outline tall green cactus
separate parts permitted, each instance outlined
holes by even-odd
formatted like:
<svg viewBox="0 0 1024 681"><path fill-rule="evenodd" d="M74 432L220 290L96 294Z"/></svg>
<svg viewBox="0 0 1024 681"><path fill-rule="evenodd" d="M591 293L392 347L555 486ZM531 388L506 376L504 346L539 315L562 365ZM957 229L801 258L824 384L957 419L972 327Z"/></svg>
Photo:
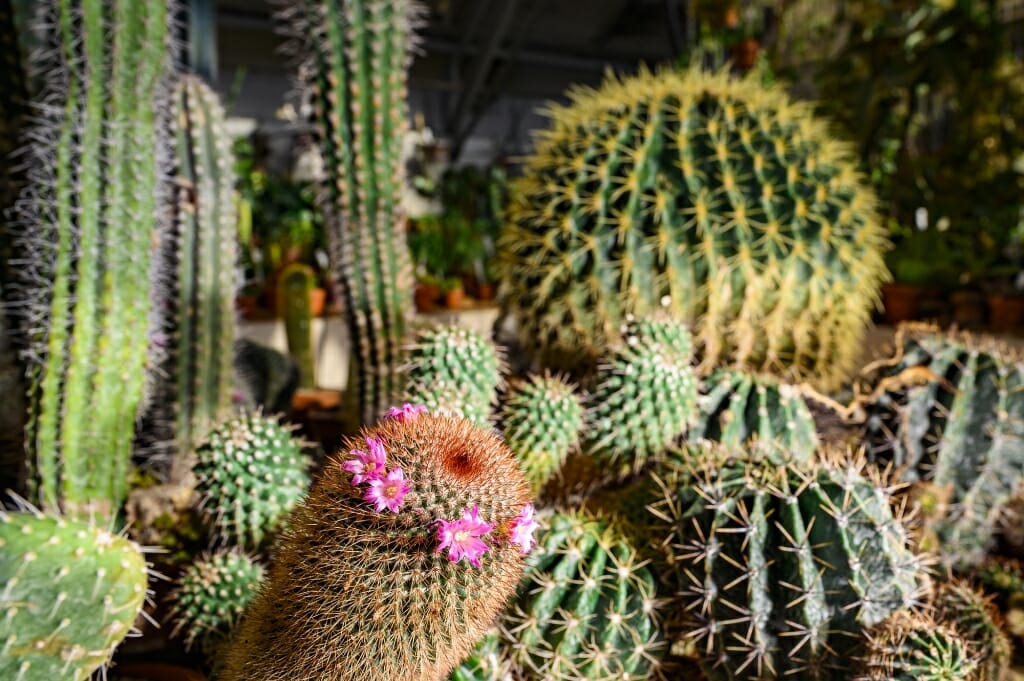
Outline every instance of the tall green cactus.
<svg viewBox="0 0 1024 681"><path fill-rule="evenodd" d="M299 263L294 263L284 268L279 277L277 299L279 315L283 316L289 354L297 362L300 372L300 388L312 388L316 387L314 356L312 334L312 311L311 294L314 282L314 273L309 266Z"/></svg>
<svg viewBox="0 0 1024 681"><path fill-rule="evenodd" d="M956 333L944 334L929 326L915 324L900 327L895 358L875 363L865 370L866 396L856 403L862 409L870 457L882 464L892 464L904 482L916 483L916 494L922 503L924 542L949 566L968 568L979 563L994 541L1001 515L1024 477L1024 363L1020 355L989 340Z"/></svg>
<svg viewBox="0 0 1024 681"><path fill-rule="evenodd" d="M231 407L235 321L234 303L237 253L236 216L231 138L226 128L225 112L216 94L197 77L188 75L181 78L174 92L176 147L176 235L166 246L165 255L171 281L166 327L169 349L166 367L167 381L161 401L174 412L167 437L173 443L174 459L180 469L187 469L189 455L217 421L229 414ZM177 477L175 466L172 461L172 477Z"/></svg>
<svg viewBox="0 0 1024 681"><path fill-rule="evenodd" d="M173 45L170 27L176 8L166 0L46 0L43 4L49 49L41 52L50 85L41 119L33 132L28 187L18 214L23 249L33 254L22 275L30 307L26 327L31 380L28 443L41 502L48 507L112 517L126 495L135 426L149 389L148 370L160 365L149 350L159 348L157 309L152 305L157 244L171 237L165 216L170 184L166 180L167 122L161 118Z"/></svg>
<svg viewBox="0 0 1024 681"><path fill-rule="evenodd" d="M400 364L403 335L411 302L412 274L400 206L400 149L406 122L406 72L418 9L413 0L304 0L290 4L284 15L303 61L300 76L311 87L315 128L326 167L322 205L332 248L333 266L343 294L356 361L360 415L363 423L372 423L399 397L401 386Z"/></svg>
<svg viewBox="0 0 1024 681"><path fill-rule="evenodd" d="M796 377L812 377L830 385L837 384L860 352L859 339L877 301L879 284L888 276L882 256L886 235L873 210L875 198L856 173L853 157L812 114L809 105L792 102L779 87L765 87L753 76L734 80L724 73L666 71L610 80L599 90L574 90L570 106L552 108L552 128L541 138L515 191L502 241L500 299L517 319L524 344L544 355L596 355L628 313L643 313L667 305L674 316L692 323L702 370L728 364Z"/></svg>

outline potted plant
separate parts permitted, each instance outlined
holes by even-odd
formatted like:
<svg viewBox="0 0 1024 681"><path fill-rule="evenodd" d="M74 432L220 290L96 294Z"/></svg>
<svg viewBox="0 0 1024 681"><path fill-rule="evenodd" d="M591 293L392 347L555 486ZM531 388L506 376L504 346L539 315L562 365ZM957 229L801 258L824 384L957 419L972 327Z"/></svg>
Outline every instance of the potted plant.
<svg viewBox="0 0 1024 681"><path fill-rule="evenodd" d="M449 277L442 282L442 288L444 293L445 307L454 310L460 309L463 305L465 296L463 284L461 278L455 277Z"/></svg>
<svg viewBox="0 0 1024 681"><path fill-rule="evenodd" d="M422 312L429 312L435 309L438 299L441 297L442 291L440 283L437 278L430 274L422 274L417 276L417 282L414 291L414 301L417 311Z"/></svg>
<svg viewBox="0 0 1024 681"><path fill-rule="evenodd" d="M890 231L896 246L885 256L887 264L894 280L881 286L885 321L892 325L917 318L922 301L931 291L933 282L940 281L942 276L937 266L946 250L941 233L934 229L919 230L901 225L893 220Z"/></svg>

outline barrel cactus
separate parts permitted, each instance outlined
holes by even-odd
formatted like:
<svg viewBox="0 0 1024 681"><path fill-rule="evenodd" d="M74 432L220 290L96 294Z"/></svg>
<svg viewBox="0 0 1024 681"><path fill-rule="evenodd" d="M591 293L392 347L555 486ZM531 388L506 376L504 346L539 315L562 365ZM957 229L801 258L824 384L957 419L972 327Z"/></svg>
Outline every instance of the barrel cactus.
<svg viewBox="0 0 1024 681"><path fill-rule="evenodd" d="M813 416L795 387L778 381L769 376L757 375L735 370L725 369L715 372L704 380L700 404L700 415L694 427L688 433L689 439L709 439L738 447L752 438L762 440L779 440L790 450L800 449L810 453L816 448L818 440Z"/></svg>
<svg viewBox="0 0 1024 681"><path fill-rule="evenodd" d="M659 600L655 578L624 535L603 518L583 514L548 513L543 519L537 547L528 560L527 574L503 621L505 646L523 678L540 681L648 679L659 669L667 647L660 626Z"/></svg>
<svg viewBox="0 0 1024 681"><path fill-rule="evenodd" d="M846 452L821 452L810 462L789 459L781 447L753 450L706 443L693 448L676 485L665 485L665 499L651 507L667 558L673 585L684 597L710 681L760 678L839 679L864 629L878 624L896 610L917 604L920 597L920 560L908 547L908 530L891 512L886 490L871 478L862 461Z"/></svg>
<svg viewBox="0 0 1024 681"><path fill-rule="evenodd" d="M584 412L582 402L574 387L563 379L552 375L535 375L513 383L502 401L501 416L503 434L510 447L519 460L535 492L559 469L568 455L578 447Z"/></svg>
<svg viewBox="0 0 1024 681"><path fill-rule="evenodd" d="M89 524L30 512L0 512L0 582L5 586L0 592L0 643L0 678L16 681L38 681L58 679L85 681L96 670L108 662L114 650L132 628L145 600L148 576L147 565L139 547L131 541Z"/></svg>
<svg viewBox="0 0 1024 681"><path fill-rule="evenodd" d="M277 419L257 413L245 413L222 423L213 429L197 451L194 469L201 513L212 534L214 543L257 549L278 530L290 512L304 495L309 482L308 469L310 461L302 451L302 444L292 435L292 430Z"/></svg>
<svg viewBox="0 0 1024 681"><path fill-rule="evenodd" d="M255 595L264 575L264 568L250 556L236 549L232 549L203 556L191 564L178 579L175 590L172 595L173 605L170 616L173 623L172 636L183 635L186 649L198 642L203 645L209 645L229 636L246 608Z"/></svg>
<svg viewBox="0 0 1024 681"><path fill-rule="evenodd" d="M862 396L856 404L865 423L865 437L872 460L893 467L904 482L915 483L914 492L922 509L923 540L925 547L937 551L943 563L957 568L977 565L994 542L1002 515L1024 477L1024 364L1020 355L997 345L994 341L961 333L944 333L923 324L901 326L897 335L897 354L891 359L874 363L863 372Z"/></svg>
<svg viewBox="0 0 1024 681"><path fill-rule="evenodd" d="M501 244L500 301L517 320L523 342L538 353L557 358L596 355L609 339L614 339L625 315L667 307L674 316L691 323L703 370L726 364L759 369L793 378L815 377L827 388L840 382L860 351L860 339L887 275L883 259L886 232L874 213L875 198L858 175L852 153L813 114L809 105L791 101L780 86L766 87L754 76L742 79L695 69L684 72L668 70L609 80L598 90L576 89L570 105L551 107L552 120L514 191Z"/></svg>
<svg viewBox="0 0 1024 681"><path fill-rule="evenodd" d="M978 660L973 657L966 641L952 628L939 624L927 615L902 611L896 613L868 633L862 673L856 677L856 681L981 681L977 675Z"/></svg>
<svg viewBox="0 0 1024 681"><path fill-rule="evenodd" d="M223 681L382 679L397 681L443 681L467 655L493 624L524 573L523 553L530 550L534 523L528 485L513 454L494 432L461 419L425 413L413 406L400 409L347 445L348 453L329 462L307 497L297 508L281 540L265 586L244 617L227 658Z"/></svg>
<svg viewBox="0 0 1024 681"><path fill-rule="evenodd" d="M1010 667L1012 652L1011 644L1002 627L1002 616L990 600L964 581L943 582L937 586L930 602L935 620L947 625L961 635L974 659L978 662L977 669L972 681L1000 681L1005 678Z"/></svg>

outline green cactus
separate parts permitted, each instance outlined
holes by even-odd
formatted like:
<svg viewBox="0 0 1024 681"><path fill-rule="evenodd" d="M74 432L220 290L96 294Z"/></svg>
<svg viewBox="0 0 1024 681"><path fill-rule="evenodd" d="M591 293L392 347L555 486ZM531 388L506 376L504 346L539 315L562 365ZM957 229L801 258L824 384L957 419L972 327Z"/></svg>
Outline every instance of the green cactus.
<svg viewBox="0 0 1024 681"><path fill-rule="evenodd" d="M666 306L675 317L692 323L702 371L729 364L794 378L813 377L829 388L839 383L861 350L860 339L877 302L879 286L888 276L882 256L886 232L874 213L875 198L856 173L854 156L812 114L811 106L791 101L780 86L764 86L755 75L741 80L693 69L609 79L600 90L578 89L571 92L571 105L551 107L552 121L514 190L502 239L500 301L516 319L524 344L544 355L597 355L628 313L644 313Z"/></svg>
<svg viewBox="0 0 1024 681"><path fill-rule="evenodd" d="M1024 596L1024 563L1019 560L1002 557L990 557L970 572L972 577L988 591L1008 600L1018 595Z"/></svg>
<svg viewBox="0 0 1024 681"><path fill-rule="evenodd" d="M854 678L858 681L979 681L977 674L978 661L972 657L966 641L953 629L938 623L927 615L902 611L896 613L876 627L867 636L867 649L864 655L862 673Z"/></svg>
<svg viewBox="0 0 1024 681"><path fill-rule="evenodd" d="M575 387L559 377L548 375L534 375L512 384L501 405L502 428L506 441L519 460L535 494L558 470L571 452L578 448L584 413L581 397L575 391Z"/></svg>
<svg viewBox="0 0 1024 681"><path fill-rule="evenodd" d="M226 128L225 112L216 94L197 77L189 75L181 77L174 92L176 147L176 237L166 245L167 269L173 273L166 334L174 340L167 357L164 405L175 412L167 421L171 432L158 434L173 442L172 478L177 479L191 464L191 454L216 422L230 415L233 377L233 348L235 332L235 279L238 248L231 137Z"/></svg>
<svg viewBox="0 0 1024 681"><path fill-rule="evenodd" d="M844 667L863 630L879 623L896 610L916 604L919 597L920 560L908 547L909 530L891 513L887 491L867 475L861 460L848 453L820 453L813 462L791 459L778 443L763 443L757 450L706 443L694 447L677 470L662 471L664 499L650 508L656 521L654 539L665 551L673 587L684 596L710 681L765 678L844 679Z"/></svg>
<svg viewBox="0 0 1024 681"><path fill-rule="evenodd" d="M1010 641L1002 628L1002 616L990 600L964 582L954 581L938 584L930 602L935 620L952 628L963 638L972 656L978 663L972 681L1000 681L1005 678L1010 667L1012 652Z"/></svg>
<svg viewBox="0 0 1024 681"><path fill-rule="evenodd" d="M245 413L216 426L196 452L196 462L193 469L197 482L201 513L213 536L215 543L257 549L276 532L305 493L309 482L307 471L311 461L302 452L302 444L292 436L291 428L281 424L278 419L257 413Z"/></svg>
<svg viewBox="0 0 1024 681"><path fill-rule="evenodd" d="M810 456L817 447L818 440L814 418L803 399L794 386L778 382L773 377L752 374L735 370L726 369L715 372L705 380L700 401L700 417L688 433L689 439L707 439L738 447L752 438L763 440L778 440L790 451L804 451Z"/></svg>
<svg viewBox="0 0 1024 681"><path fill-rule="evenodd" d="M426 405L429 411L447 411L471 420L480 425L486 424L502 380L503 361L493 343L479 333L463 327L451 326L434 326L418 329L409 350L404 372L407 378L403 402Z"/></svg>
<svg viewBox="0 0 1024 681"><path fill-rule="evenodd" d="M46 73L49 90L41 98L53 105L43 108L30 136L29 177L16 216L21 228L19 249L33 254L20 273L29 306L25 323L30 383L30 417L27 440L39 500L48 509L61 508L73 515L113 518L126 497L133 442L140 413L151 393L150 372L160 366L159 308L153 305L158 244L171 239L170 184L165 166L171 143L161 101L168 96L166 76L171 65L173 4L162 0L46 0L40 4L47 45L35 67Z"/></svg>
<svg viewBox="0 0 1024 681"><path fill-rule="evenodd" d="M881 465L892 465L903 482L917 483L915 492L922 510L922 545L937 553L946 566L969 568L980 563L993 543L1001 516L1024 476L1024 364L1018 354L998 347L994 342L960 333L943 334L932 328L915 324L899 328L896 357L867 366L863 375L865 397L855 401L865 422L865 437L871 459Z"/></svg>
<svg viewBox="0 0 1024 681"><path fill-rule="evenodd" d="M304 264L295 263L288 266L281 272L278 282L278 309L284 320L289 353L297 362L300 372L300 388L316 388L315 365L312 336L312 312L311 293L314 286L315 276L312 268Z"/></svg>
<svg viewBox="0 0 1024 681"><path fill-rule="evenodd" d="M584 451L605 474L624 476L639 471L653 458L657 457L678 437L686 432L697 412L697 380L691 367L687 332L679 322L655 322L641 319L628 321L621 334L622 340L608 350L597 370L597 385L587 399Z"/></svg>
<svg viewBox="0 0 1024 681"><path fill-rule="evenodd" d="M288 9L288 25L304 63L300 72L311 88L314 126L326 170L322 206L332 248L332 265L342 293L356 360L359 408L363 423L371 423L399 398L401 387L402 338L411 306L413 279L400 203L401 185L400 151L406 123L407 68L410 46L420 10L414 0L303 0Z"/></svg>
<svg viewBox="0 0 1024 681"><path fill-rule="evenodd" d="M582 514L552 513L541 519L542 529L515 602L507 610L503 623L505 646L524 678L547 681L647 679L659 669L666 647L660 627L656 580L624 536L606 520Z"/></svg>
<svg viewBox="0 0 1024 681"><path fill-rule="evenodd" d="M242 620L221 681L380 679L399 681L443 681L470 652L495 621L523 574L530 491L513 455L496 434L462 419L420 413L410 409L363 431L363 438L348 443L350 459L332 459L296 511L279 547L266 584Z"/></svg>
<svg viewBox="0 0 1024 681"><path fill-rule="evenodd" d="M205 646L227 638L236 626L242 614L255 595L264 575L264 568L250 556L234 549L203 556L190 565L178 579L176 588L172 595L173 605L170 616L175 625L170 635L174 637L183 633L186 649L198 642Z"/></svg>
<svg viewBox="0 0 1024 681"><path fill-rule="evenodd" d="M16 681L84 680L109 660L114 650L132 628L145 600L148 574L146 562L137 544L86 523L29 512L0 512L0 582L6 586L0 591L0 660L0 678Z"/></svg>
<svg viewBox="0 0 1024 681"><path fill-rule="evenodd" d="M448 681L505 681L510 677L509 665L502 652L500 642L500 630L492 629L476 647L470 655L449 676Z"/></svg>

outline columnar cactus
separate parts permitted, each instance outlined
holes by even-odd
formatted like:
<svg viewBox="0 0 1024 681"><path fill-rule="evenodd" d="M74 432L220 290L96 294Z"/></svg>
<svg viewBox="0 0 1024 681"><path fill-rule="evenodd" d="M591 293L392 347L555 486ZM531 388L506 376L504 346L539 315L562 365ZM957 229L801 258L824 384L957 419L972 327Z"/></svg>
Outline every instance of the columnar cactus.
<svg viewBox="0 0 1024 681"><path fill-rule="evenodd" d="M275 533L306 492L309 481L307 470L311 462L302 452L302 444L293 437L290 427L283 426L276 418L251 413L240 415L216 426L196 452L196 461L193 468L202 516L209 527L215 543L257 549Z"/></svg>
<svg viewBox="0 0 1024 681"><path fill-rule="evenodd" d="M972 655L966 641L952 628L940 624L925 614L901 611L896 613L868 633L862 673L856 677L856 681L980 681L977 675L978 661Z"/></svg>
<svg viewBox="0 0 1024 681"><path fill-rule="evenodd" d="M893 465L904 482L918 482L915 492L922 501L924 546L937 551L944 564L967 568L980 562L993 542L1001 516L1024 476L1024 365L1020 356L991 342L964 334L944 334L923 325L906 325L898 331L897 355L890 360L868 366L863 377L868 387L857 405L863 408L870 456L880 464Z"/></svg>
<svg viewBox="0 0 1024 681"><path fill-rule="evenodd" d="M860 351L859 340L877 301L879 284L888 276L882 257L886 232L874 213L875 198L855 171L855 159L805 104L792 102L780 87L765 87L755 76L740 80L695 69L688 72L664 71L608 80L600 90L576 89L569 106L551 108L552 127L539 139L535 155L527 161L525 177L515 186L502 243L500 300L517 321L524 344L542 353L573 356L598 354L628 313L643 313L666 305L675 317L692 323L703 371L725 363L794 377L813 377L830 386L839 382Z"/></svg>
<svg viewBox="0 0 1024 681"><path fill-rule="evenodd" d="M573 385L558 377L549 375L534 375L512 384L502 401L501 412L502 431L508 444L519 460L535 494L561 466L570 452L578 448L579 434L583 424L583 404Z"/></svg>
<svg viewBox="0 0 1024 681"><path fill-rule="evenodd" d="M638 471L686 431L695 418L697 409L697 380L690 364L688 334L681 324L640 319L627 322L622 333L622 340L609 349L598 368L597 385L587 399L584 452L606 473L623 476Z"/></svg>
<svg viewBox="0 0 1024 681"><path fill-rule="evenodd" d="M816 448L818 440L814 418L803 399L794 387L777 381L768 376L757 375L735 370L725 369L714 373L705 380L700 399L700 417L688 434L690 439L706 439L723 442L728 445L739 446L753 438L761 440L778 440L790 451L798 449L811 453Z"/></svg>
<svg viewBox="0 0 1024 681"><path fill-rule="evenodd" d="M135 427L148 394L148 372L161 364L155 351L162 345L152 293L155 289L158 244L170 238L169 136L163 115L173 43L170 27L177 6L167 0L46 0L40 4L47 35L37 68L47 74L46 105L30 133L29 176L17 216L21 251L31 254L20 271L25 294L31 414L27 439L41 504L74 514L113 517L126 495Z"/></svg>
<svg viewBox="0 0 1024 681"><path fill-rule="evenodd" d="M487 423L501 378L503 363L499 352L491 341L475 331L462 327L452 325L426 327L418 330L408 350L408 355L404 369L407 378L404 399L411 403L423 404L432 412L448 412L471 420L480 425Z"/></svg>
<svg viewBox="0 0 1024 681"><path fill-rule="evenodd" d="M264 568L250 556L236 549L204 555L190 565L179 578L173 596L173 605L170 617L173 622L172 637L183 633L186 649L198 642L205 646L228 637L237 624L242 614L257 592L264 575Z"/></svg>
<svg viewBox="0 0 1024 681"><path fill-rule="evenodd" d="M411 304L412 274L400 206L401 184L400 151L406 123L407 68L414 27L418 19L418 5L411 0L306 0L291 4L283 14L303 61L300 77L311 89L313 118L326 173L322 186L322 207L331 244L333 267L342 290L356 361L359 405L362 421L371 424L400 395L403 334Z"/></svg>
<svg viewBox="0 0 1024 681"><path fill-rule="evenodd" d="M176 146L176 237L167 245L168 270L173 272L166 333L171 340L167 366L168 383L164 400L174 409L172 434L176 460L185 460L216 423L230 414L233 374L237 245L237 212L234 199L235 181L231 147L232 139L226 127L225 112L216 94L197 77L188 75L181 77L174 94Z"/></svg>
<svg viewBox="0 0 1024 681"><path fill-rule="evenodd" d="M97 669L108 662L115 648L130 631L146 597L147 565L138 546L124 538L85 523L29 512L0 512L0 584L0 610L5 614L0 620L0 678L12 681L39 681L57 679L84 681Z"/></svg>
<svg viewBox="0 0 1024 681"><path fill-rule="evenodd" d="M863 462L850 455L821 453L814 462L788 461L782 448L757 452L706 444L696 447L678 485L667 485L665 498L651 509L663 523L660 546L665 547L674 587L685 597L709 680L767 678L838 679L863 630L877 624L895 611L915 604L919 596L919 560L907 546L908 530L892 515L886 490L865 474Z"/></svg>
<svg viewBox="0 0 1024 681"><path fill-rule="evenodd" d="M512 453L496 434L458 418L424 413L408 404L348 444L349 454L331 460L296 511L280 542L266 585L244 616L221 677L225 681L264 681L301 678L310 681L385 679L392 681L443 681L485 635L516 588L524 569L523 553L531 548L533 521L529 487Z"/></svg>
<svg viewBox="0 0 1024 681"><path fill-rule="evenodd" d="M503 620L504 644L523 678L548 681L646 679L658 669L667 647L660 630L659 603L654 576L624 536L605 520L586 515L553 513L544 518L537 548L529 558L527 572L514 605L510 606Z"/></svg>
<svg viewBox="0 0 1024 681"><path fill-rule="evenodd" d="M300 372L300 386L306 388L315 388L315 364L312 335L312 310L311 295L314 285L314 273L309 266L300 263L296 263L286 267L281 273L278 280L278 310L284 321L289 353L297 362Z"/></svg>

